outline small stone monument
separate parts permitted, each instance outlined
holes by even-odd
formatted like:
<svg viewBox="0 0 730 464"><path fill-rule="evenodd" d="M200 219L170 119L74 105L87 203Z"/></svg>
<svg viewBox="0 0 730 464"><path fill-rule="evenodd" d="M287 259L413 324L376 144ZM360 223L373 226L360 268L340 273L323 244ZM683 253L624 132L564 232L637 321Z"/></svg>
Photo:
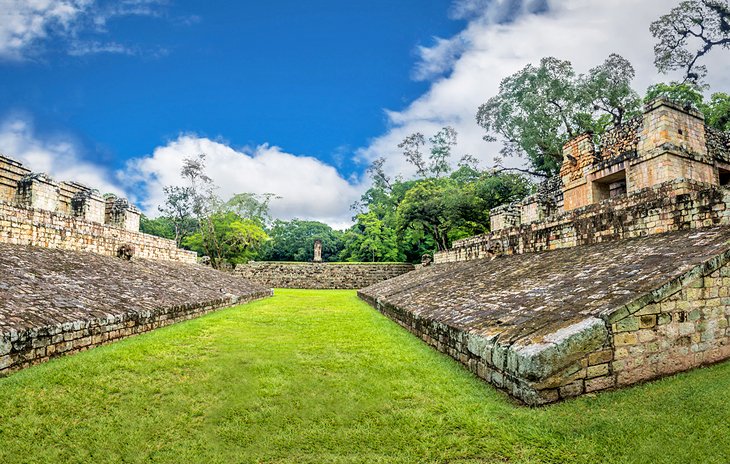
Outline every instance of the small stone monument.
<svg viewBox="0 0 730 464"><path fill-rule="evenodd" d="M313 262L317 263L321 263L322 261L322 244L321 240L317 239L314 243L314 255Z"/></svg>

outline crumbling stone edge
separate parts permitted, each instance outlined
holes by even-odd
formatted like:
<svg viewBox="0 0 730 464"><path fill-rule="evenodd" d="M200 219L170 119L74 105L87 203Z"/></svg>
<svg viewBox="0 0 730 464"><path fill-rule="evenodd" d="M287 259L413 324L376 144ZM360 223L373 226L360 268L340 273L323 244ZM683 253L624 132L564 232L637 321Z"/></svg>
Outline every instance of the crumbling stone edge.
<svg viewBox="0 0 730 464"><path fill-rule="evenodd" d="M0 334L0 378L14 372L59 357L83 351L179 322L196 318L218 310L273 296L273 291L268 289L239 296L228 294L219 299L203 302L190 303L152 310L134 311L118 315L86 320L81 320L55 325L18 330L11 330Z"/></svg>
<svg viewBox="0 0 730 464"><path fill-rule="evenodd" d="M619 307L608 309L596 316L587 316L567 322L560 328L546 328L514 340L500 340L498 334L490 335L488 330L464 330L395 306L364 289L358 292L359 297L431 346L455 359L467 367L471 372L529 406L540 406L589 393L613 389L656 379L700 366L713 364L730 358L730 249L692 268L653 291L642 295Z"/></svg>

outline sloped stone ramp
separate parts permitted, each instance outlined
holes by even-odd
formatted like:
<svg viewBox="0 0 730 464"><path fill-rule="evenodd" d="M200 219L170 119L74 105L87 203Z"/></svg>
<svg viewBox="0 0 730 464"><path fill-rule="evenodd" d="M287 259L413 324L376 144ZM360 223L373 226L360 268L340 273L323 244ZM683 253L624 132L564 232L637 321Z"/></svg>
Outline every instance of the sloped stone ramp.
<svg viewBox="0 0 730 464"><path fill-rule="evenodd" d="M713 228L676 232L552 251L436 265L360 290L360 297L431 345L465 364L472 372L530 405L539 405L586 393L628 385L730 358L730 228Z"/></svg>
<svg viewBox="0 0 730 464"><path fill-rule="evenodd" d="M134 260L129 261L97 254L17 245L0 244L0 375L64 354L72 353L201 315L221 308L273 295L271 290L238 277L202 266L169 261Z"/></svg>

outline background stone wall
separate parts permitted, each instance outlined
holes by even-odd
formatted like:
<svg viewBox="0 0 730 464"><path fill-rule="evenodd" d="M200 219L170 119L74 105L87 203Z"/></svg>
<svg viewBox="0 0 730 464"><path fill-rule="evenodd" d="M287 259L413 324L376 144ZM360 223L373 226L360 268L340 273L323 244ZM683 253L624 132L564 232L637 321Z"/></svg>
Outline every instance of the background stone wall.
<svg viewBox="0 0 730 464"><path fill-rule="evenodd" d="M723 187L709 187L702 183L684 180L678 180L653 188L648 188L631 195L607 200L560 214L544 221L495 231L491 233L456 241L450 250L434 254L435 264L493 257L503 254L514 254L543 251L642 236L677 230L694 229L715 225L730 225L730 211L727 206L730 201L730 189Z"/></svg>
<svg viewBox="0 0 730 464"><path fill-rule="evenodd" d="M336 264L330 263L294 263L255 262L235 267L235 274L248 280L270 288L328 289L360 289L414 270L413 264L391 264L369 263Z"/></svg>
<svg viewBox="0 0 730 464"><path fill-rule="evenodd" d="M65 215L49 211L21 208L0 202L0 243L4 243L89 252L115 257L121 245L131 245L135 251L134 256L140 258L194 263L198 260L196 253L186 250L178 249L174 241Z"/></svg>

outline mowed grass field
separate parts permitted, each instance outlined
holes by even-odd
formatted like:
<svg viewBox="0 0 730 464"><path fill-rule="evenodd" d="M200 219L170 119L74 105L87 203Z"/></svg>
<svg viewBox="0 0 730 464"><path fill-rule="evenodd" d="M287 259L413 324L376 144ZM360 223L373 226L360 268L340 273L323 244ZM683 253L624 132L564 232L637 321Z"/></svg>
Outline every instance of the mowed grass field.
<svg viewBox="0 0 730 464"><path fill-rule="evenodd" d="M0 463L60 462L279 463L445 463L540 462L563 463L730 463L730 362L616 392L606 393L533 410L514 404L508 397L478 379L453 360L433 350L359 300L353 291L278 290L273 298L230 309L45 364L0 379Z"/></svg>

